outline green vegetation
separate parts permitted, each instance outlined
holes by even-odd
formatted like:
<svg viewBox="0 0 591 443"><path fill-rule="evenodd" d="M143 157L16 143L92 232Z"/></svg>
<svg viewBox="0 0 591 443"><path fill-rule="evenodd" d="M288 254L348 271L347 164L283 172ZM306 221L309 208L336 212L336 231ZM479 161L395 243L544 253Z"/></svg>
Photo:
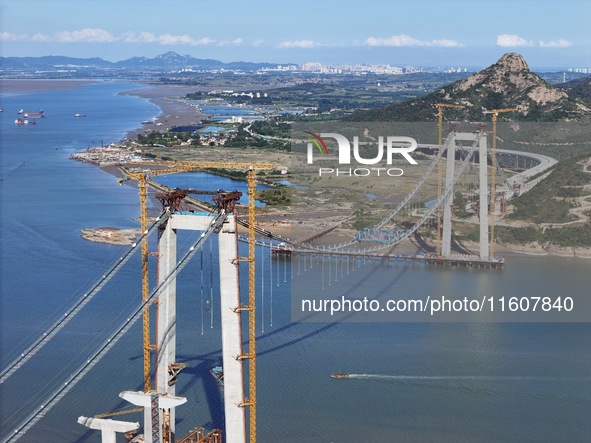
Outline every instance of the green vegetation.
<svg viewBox="0 0 591 443"><path fill-rule="evenodd" d="M205 170L214 174L224 176L241 180L246 180L247 176L247 171L231 170L220 168L211 168Z"/></svg>
<svg viewBox="0 0 591 443"><path fill-rule="evenodd" d="M560 188L556 191L557 197L564 198L572 198L584 196L588 193L581 188L582 187L575 186L573 187L569 186L565 186Z"/></svg>
<svg viewBox="0 0 591 443"><path fill-rule="evenodd" d="M187 142L191 137L191 132L167 132L153 131L145 135L143 134L137 134L137 143L148 146L163 146L168 147L172 146L177 145L183 142Z"/></svg>
<svg viewBox="0 0 591 443"><path fill-rule="evenodd" d="M537 223L563 223L577 219L568 211L576 205L571 199L589 194L583 187L591 182L590 175L582 171L581 160L588 158L588 155L579 155L559 162L550 176L545 179L527 193L515 200L515 212L508 217L527 220ZM532 227L517 228L497 227L496 232L497 238L501 243L522 244L537 243L541 245L550 244L563 247L591 247L591 222L581 225L558 227L551 226L543 230ZM588 216L591 215L591 211L586 211Z"/></svg>
<svg viewBox="0 0 591 443"><path fill-rule="evenodd" d="M547 229L543 237L550 242L557 245L567 247L587 247L591 246L591 223L588 223L582 226Z"/></svg>
<svg viewBox="0 0 591 443"><path fill-rule="evenodd" d="M235 132L229 131L222 134L206 143L205 146L212 146L223 145L229 148L257 148L283 150L290 150L290 143L274 137L289 137L289 125L278 121L258 121L253 123L250 132L246 131L248 125L243 123L238 126ZM139 134L137 137L138 144L150 147L173 147L190 142L189 146L196 147L204 146L201 141L199 134L190 131L184 132L165 132L153 131L147 134Z"/></svg>
<svg viewBox="0 0 591 443"><path fill-rule="evenodd" d="M583 225L579 225L575 227L549 228L544 231L534 227L515 227L497 226L495 229L495 241L500 244L515 245L526 245L537 244L543 247L553 246L560 247L591 247L591 222ZM479 231L477 227L473 226L455 234L456 240L478 242L479 240Z"/></svg>
<svg viewBox="0 0 591 443"><path fill-rule="evenodd" d="M261 97L223 93L213 94L206 92L187 93L186 98L193 100L201 100L211 98L222 98L234 103L242 103L255 106L272 105L280 107L298 107L307 109L306 117L330 112L333 117L357 111L381 108L395 103L420 97L432 90L467 76L467 73L451 73L447 74L431 73L415 73L411 75L398 75L386 74L382 75L370 74L354 76L349 74L337 74L325 75L313 73L307 74L300 73L296 76L285 75L275 81L270 76L266 84L260 83L260 79L255 78L250 81L253 92L261 92ZM244 89L244 79L229 78L223 86L233 90L232 86L240 90ZM257 86L267 86L267 88L258 90ZM269 84L277 86L267 90Z"/></svg>
<svg viewBox="0 0 591 443"><path fill-rule="evenodd" d="M495 227L496 240L501 243L506 243L520 245L530 244L535 242L544 243L544 236L541 230L532 227L516 228L512 228L501 226Z"/></svg>
<svg viewBox="0 0 591 443"><path fill-rule="evenodd" d="M455 191L453 203L459 207L455 215L457 219L458 218L469 218L474 214L471 212L465 211L465 208L468 203L468 200L461 191Z"/></svg>
<svg viewBox="0 0 591 443"><path fill-rule="evenodd" d="M278 118L275 118L271 120L259 120L252 123L250 129L252 132L261 135L271 137L276 137L289 138L291 135L291 124L282 121Z"/></svg>
<svg viewBox="0 0 591 443"><path fill-rule="evenodd" d="M240 124L234 133L229 134L225 144L226 147L236 147L245 148L243 147L270 149L289 151L291 146L289 142L273 138L283 134L285 130L285 123L262 121L257 121L252 123L250 131L246 130L248 125L244 123ZM259 136L259 130L263 131L262 136Z"/></svg>
<svg viewBox="0 0 591 443"><path fill-rule="evenodd" d="M516 208L515 212L509 215L508 218L513 219L519 219L532 221L536 223L563 223L571 221L575 219L568 211L574 206L566 201L561 201L546 197L542 195L528 195L529 193L523 196L529 198L516 201L515 204Z"/></svg>
<svg viewBox="0 0 591 443"><path fill-rule="evenodd" d="M289 188L285 186L281 186L276 188L268 190L261 190L256 192L256 199L270 206L286 206L290 205L291 199L291 193Z"/></svg>
<svg viewBox="0 0 591 443"><path fill-rule="evenodd" d="M589 183L589 174L583 172L579 161L587 156L578 156L560 161L550 175L525 194L514 200L515 211L507 218L525 220L537 223L563 223L577 219L568 211L575 206L566 198L581 196L582 186Z"/></svg>
<svg viewBox="0 0 591 443"><path fill-rule="evenodd" d="M573 227L549 228L544 231L531 227L519 228L497 227L495 230L497 241L500 243L523 245L534 243L542 245L552 244L556 246L565 247L591 247L591 223L586 224Z"/></svg>
<svg viewBox="0 0 591 443"><path fill-rule="evenodd" d="M586 104L591 105L591 77L586 76L583 78L573 80L566 83L557 85L557 87L566 91L571 97L576 98L580 100L585 102Z"/></svg>
<svg viewBox="0 0 591 443"><path fill-rule="evenodd" d="M543 171L531 176L526 179L526 182L530 182L544 175L553 170L554 167L551 167L550 169Z"/></svg>
<svg viewBox="0 0 591 443"><path fill-rule="evenodd" d="M358 231L360 231L367 227L371 227L374 226L382 220L382 216L378 214L368 211L364 204L359 203L355 205L356 209L354 213L354 217L352 223L353 228Z"/></svg>

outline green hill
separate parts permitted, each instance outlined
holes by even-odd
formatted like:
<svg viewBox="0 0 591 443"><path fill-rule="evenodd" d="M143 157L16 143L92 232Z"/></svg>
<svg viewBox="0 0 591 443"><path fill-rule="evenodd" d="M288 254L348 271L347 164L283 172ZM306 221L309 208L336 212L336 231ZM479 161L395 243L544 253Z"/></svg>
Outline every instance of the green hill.
<svg viewBox="0 0 591 443"><path fill-rule="evenodd" d="M557 88L563 90L572 98L582 101L589 106L591 106L591 76L586 77L570 81L569 82L557 85Z"/></svg>

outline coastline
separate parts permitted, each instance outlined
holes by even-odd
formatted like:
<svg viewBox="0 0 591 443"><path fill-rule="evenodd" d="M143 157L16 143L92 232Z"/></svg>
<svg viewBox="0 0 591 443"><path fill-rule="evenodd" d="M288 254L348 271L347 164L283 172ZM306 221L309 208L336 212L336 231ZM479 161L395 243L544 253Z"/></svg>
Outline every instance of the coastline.
<svg viewBox="0 0 591 443"><path fill-rule="evenodd" d="M153 104L159 108L160 112L152 124L147 127L138 122L138 127L128 131L122 139L122 143L127 142L133 142L139 134L147 133L153 130L166 131L176 126L199 125L206 116L197 111L194 107L181 101L184 95L197 89L196 87L169 85L156 85L149 83L135 82L145 87L120 92L121 95L132 95L143 99ZM591 248L569 248L553 246L549 248L544 248L538 245L509 245L495 243L495 251L496 255L521 257L526 256L538 257L545 256L565 258L591 259ZM291 226L285 224L279 213L274 223L264 223L263 226L270 231L283 237L292 238L294 233ZM36 87L41 88L59 88L66 89L79 87L94 81L87 81L65 80L63 81L42 81ZM315 241L320 245L325 245L343 242L344 233L337 230ZM399 246L400 251L406 253L422 253L426 252L417 244L411 241L407 244ZM124 176L117 165L98 166L104 171L118 178ZM478 245L465 241L464 245L471 253L477 253ZM24 84L39 82L38 80L23 80Z"/></svg>
<svg viewBox="0 0 591 443"><path fill-rule="evenodd" d="M139 124L137 128L131 130L124 136L123 141L134 141L138 135L148 133L154 131L167 131L177 126L199 125L207 116L201 113L194 107L180 100L187 94L195 91L196 87L169 85L155 85L150 83L140 82L135 82L144 86L141 88L120 92L120 95L127 95L141 98L155 105L160 109L160 113L154 120L152 124L146 125Z"/></svg>
<svg viewBox="0 0 591 443"><path fill-rule="evenodd" d="M122 80L114 82L125 83L135 83L144 87L130 90L120 91L119 95L128 95L142 98L158 107L160 111L153 124L146 127L138 121L137 127L130 130L122 136L122 140L133 140L137 135L154 130L168 130L176 126L195 125L201 123L207 116L199 112L192 106L180 101L186 94L195 91L197 87L171 85L156 85L149 82ZM87 85L107 82L103 80L80 79L0 79L0 95L13 95L30 94L61 90L76 89ZM159 122L161 125L156 126Z"/></svg>
<svg viewBox="0 0 591 443"><path fill-rule="evenodd" d="M110 227L102 227L98 228L81 229L81 238L92 242L103 243L114 245L129 246L133 245L138 240L136 240L140 235L140 228L130 229L122 229Z"/></svg>

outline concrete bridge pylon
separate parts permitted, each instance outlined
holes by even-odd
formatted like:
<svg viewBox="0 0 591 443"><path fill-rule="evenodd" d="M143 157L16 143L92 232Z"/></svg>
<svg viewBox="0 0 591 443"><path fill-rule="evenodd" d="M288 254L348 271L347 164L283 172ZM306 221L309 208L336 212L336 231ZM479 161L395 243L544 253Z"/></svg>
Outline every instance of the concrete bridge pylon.
<svg viewBox="0 0 591 443"><path fill-rule="evenodd" d="M451 133L452 140L449 144L447 152L446 172L445 177L445 185L446 189L453 185L455 170L455 163L456 141L462 141L475 142L479 136L480 138L478 142L479 163L479 256L481 260L489 260L489 227L488 200L489 196L488 183L487 144L487 136L474 132L469 133ZM451 250L452 216L452 209L454 193L452 188L450 196L444 204L443 218L442 255L446 258L450 256Z"/></svg>

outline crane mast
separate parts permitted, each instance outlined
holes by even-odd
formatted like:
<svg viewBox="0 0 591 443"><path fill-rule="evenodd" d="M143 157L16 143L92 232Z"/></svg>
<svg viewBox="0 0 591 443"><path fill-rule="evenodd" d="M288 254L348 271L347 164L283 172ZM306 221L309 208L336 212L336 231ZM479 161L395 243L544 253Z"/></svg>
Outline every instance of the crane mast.
<svg viewBox="0 0 591 443"><path fill-rule="evenodd" d="M124 171L128 178L138 180L140 203L140 225L143 233L147 228L147 188L149 178L159 176L206 169L212 169L247 170L248 197L249 195L248 209L249 231L248 250L249 256L243 260L249 262L249 287L248 306L242 306L236 309L248 311L249 315L248 321L249 335L248 351L238 358L249 360L249 388L248 397L240 406L249 407L249 443L256 443L256 328L255 305L256 300L255 243L255 211L256 169L272 169L275 165L267 163L207 162L183 162L166 164L167 168L136 171ZM144 310L143 318L144 392L152 392L150 360L151 360L151 352L157 352L156 344L151 344L150 331L150 317L149 310ZM150 297L148 262L149 254L147 242L143 242L142 247L142 301L146 301Z"/></svg>
<svg viewBox="0 0 591 443"><path fill-rule="evenodd" d="M439 103L435 105L438 107L438 141L439 151L440 155L443 148L442 134L443 112L443 108L451 108L462 109L466 106L450 104ZM441 255L441 205L438 205L437 210L437 256ZM439 202L441 200L442 188L442 162L440 157L438 164L438 173L437 198Z"/></svg>
<svg viewBox="0 0 591 443"><path fill-rule="evenodd" d="M494 238L495 208L496 186L496 174L497 170L496 149L496 143L497 139L496 134L497 118L500 113L512 112L518 110L515 108L504 108L502 109L485 110L484 114L492 114L493 133L492 142L492 170L491 177L490 206L489 210L490 214L490 228L489 253L492 258L494 255Z"/></svg>

